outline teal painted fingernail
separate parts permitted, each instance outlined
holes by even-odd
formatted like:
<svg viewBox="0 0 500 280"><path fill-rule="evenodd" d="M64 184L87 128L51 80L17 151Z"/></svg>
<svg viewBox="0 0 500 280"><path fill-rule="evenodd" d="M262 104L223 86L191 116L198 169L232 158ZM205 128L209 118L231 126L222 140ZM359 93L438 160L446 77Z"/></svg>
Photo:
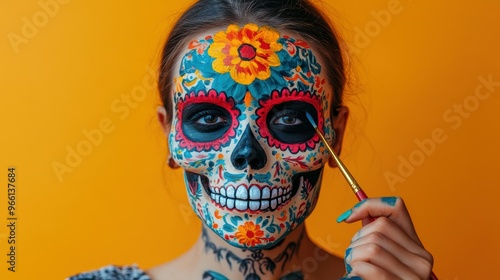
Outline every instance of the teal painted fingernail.
<svg viewBox="0 0 500 280"><path fill-rule="evenodd" d="M344 221L349 218L349 217L352 213L352 210L350 209L348 210L342 214L337 218L337 223L340 223Z"/></svg>
<svg viewBox="0 0 500 280"><path fill-rule="evenodd" d="M396 203L397 199L397 197L383 197L382 196L381 201L384 203L392 207L394 207Z"/></svg>
<svg viewBox="0 0 500 280"><path fill-rule="evenodd" d="M346 262L345 267L346 265L346 271L348 275L352 270L352 267L348 264Z"/></svg>
<svg viewBox="0 0 500 280"><path fill-rule="evenodd" d="M365 199L357 203L354 207L354 208L358 208L359 207L367 201L367 199Z"/></svg>
<svg viewBox="0 0 500 280"><path fill-rule="evenodd" d="M350 247L347 249L346 250L345 256L346 256L347 258L348 254L349 256L352 250L352 248Z"/></svg>
<svg viewBox="0 0 500 280"><path fill-rule="evenodd" d="M352 248L348 248L345 253L345 262L346 272L347 274L351 273L352 269L351 265L348 263L347 259L349 258Z"/></svg>
<svg viewBox="0 0 500 280"><path fill-rule="evenodd" d="M340 279L341 280L363 280L361 277L357 276L350 276L352 277L347 276Z"/></svg>

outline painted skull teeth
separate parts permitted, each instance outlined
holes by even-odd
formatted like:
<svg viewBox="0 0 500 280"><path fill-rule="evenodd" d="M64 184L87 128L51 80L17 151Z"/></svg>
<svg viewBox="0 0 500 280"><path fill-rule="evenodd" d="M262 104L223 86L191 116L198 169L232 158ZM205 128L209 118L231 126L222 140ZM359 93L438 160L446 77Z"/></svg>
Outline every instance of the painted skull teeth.
<svg viewBox="0 0 500 280"><path fill-rule="evenodd" d="M248 188L246 185L242 184L236 187L231 185L226 187L217 188L213 187L210 188L210 196L214 202L222 207L226 207L231 210L234 209L241 211L245 211L249 209L253 211L261 210L260 211L274 210L283 204L285 204L292 196L292 190L291 186L286 187L272 188L265 186L264 187L254 184Z"/></svg>
<svg viewBox="0 0 500 280"><path fill-rule="evenodd" d="M290 199L296 195L299 189L301 190L301 195L308 195L317 183L322 170L321 168L316 170L297 174L292 177L292 185L284 187L271 187L267 185L252 184L248 185L243 183L238 185L216 186L210 186L209 180L206 176L186 171L187 178L192 192L195 193L197 188L202 188L209 195L212 200L218 207L222 207L231 210L242 211L272 211L286 204Z"/></svg>

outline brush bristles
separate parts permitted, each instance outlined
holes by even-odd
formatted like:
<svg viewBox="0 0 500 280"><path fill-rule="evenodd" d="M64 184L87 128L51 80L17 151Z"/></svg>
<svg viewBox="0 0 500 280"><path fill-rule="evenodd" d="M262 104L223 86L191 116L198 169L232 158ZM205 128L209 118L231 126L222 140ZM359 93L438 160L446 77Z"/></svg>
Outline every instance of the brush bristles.
<svg viewBox="0 0 500 280"><path fill-rule="evenodd" d="M311 124L312 124L315 129L317 128L317 125L312 117L309 113L310 112L307 112L305 113L307 118Z"/></svg>

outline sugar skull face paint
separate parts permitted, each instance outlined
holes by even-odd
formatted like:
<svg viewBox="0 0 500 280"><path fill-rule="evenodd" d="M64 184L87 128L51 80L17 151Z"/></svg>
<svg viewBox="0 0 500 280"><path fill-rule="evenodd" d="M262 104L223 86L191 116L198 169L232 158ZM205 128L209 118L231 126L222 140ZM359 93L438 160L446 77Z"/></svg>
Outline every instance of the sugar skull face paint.
<svg viewBox="0 0 500 280"><path fill-rule="evenodd" d="M170 149L174 159L185 171L185 179L191 206L205 224L231 245L244 248L267 248L274 245L305 220L313 209L318 197L323 167L329 157L328 153L306 118L305 111L310 113L328 140L332 140L332 127L330 117L330 92L325 90L326 81L321 72L321 66L307 42L287 36L281 36L276 30L251 24L241 27L231 24L227 29L191 42L179 63L179 72L175 80L175 91L173 95L174 112L172 128L169 137Z"/></svg>

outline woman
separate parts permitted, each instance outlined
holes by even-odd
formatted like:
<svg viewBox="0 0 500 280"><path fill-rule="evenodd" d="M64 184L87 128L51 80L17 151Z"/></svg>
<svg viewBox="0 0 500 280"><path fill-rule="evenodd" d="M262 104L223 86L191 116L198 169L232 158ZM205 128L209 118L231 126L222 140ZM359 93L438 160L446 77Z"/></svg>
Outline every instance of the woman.
<svg viewBox="0 0 500 280"><path fill-rule="evenodd" d="M356 233L343 259L322 250L313 243L305 230L304 221L314 209L319 193L324 165L336 166L304 114L309 113L334 149L340 152L348 111L341 103L346 79L341 47L338 38L322 14L306 0L201 0L188 9L177 22L168 38L163 51L159 81L163 105L158 111L158 118L167 136L170 150L169 166L183 168L190 205L203 223L202 233L196 244L179 258L145 271L135 267L107 267L100 270L75 276L69 279L329 279L345 278L353 279L429 279L433 261L419 240L402 199L393 197L368 199L358 204L339 217L338 222L354 222L362 220L365 226ZM303 268L303 261L309 258L320 260L317 270L310 271ZM369 217L380 217L368 225Z"/></svg>

